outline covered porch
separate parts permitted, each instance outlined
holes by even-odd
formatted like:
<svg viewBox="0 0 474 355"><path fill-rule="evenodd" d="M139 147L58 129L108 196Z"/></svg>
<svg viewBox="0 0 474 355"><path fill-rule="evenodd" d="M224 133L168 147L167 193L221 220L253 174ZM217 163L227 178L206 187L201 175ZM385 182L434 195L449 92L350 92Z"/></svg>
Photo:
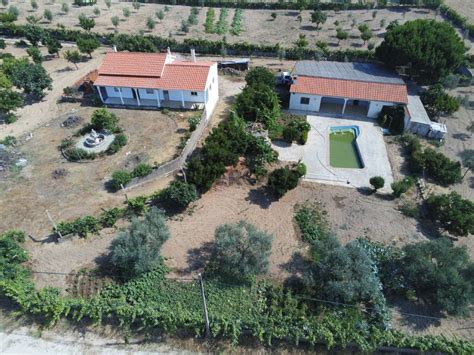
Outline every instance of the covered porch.
<svg viewBox="0 0 474 355"><path fill-rule="evenodd" d="M333 116L340 117L348 116L351 117L361 117L366 118L368 114L370 103L369 101L356 100L348 98L322 97L320 105L319 112L323 114L329 114Z"/></svg>
<svg viewBox="0 0 474 355"><path fill-rule="evenodd" d="M102 101L105 105L116 106L140 107L145 108L159 108L163 107L177 109L188 109L192 110L197 109L204 109L204 103L200 103L187 101L161 100L159 106L157 100L145 99L123 98L113 97L109 97Z"/></svg>

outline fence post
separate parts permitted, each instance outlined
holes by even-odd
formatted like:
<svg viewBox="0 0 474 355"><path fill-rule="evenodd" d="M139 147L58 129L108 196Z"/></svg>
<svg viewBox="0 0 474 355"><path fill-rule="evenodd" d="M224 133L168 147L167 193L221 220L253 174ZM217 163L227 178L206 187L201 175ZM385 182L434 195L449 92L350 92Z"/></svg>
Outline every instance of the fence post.
<svg viewBox="0 0 474 355"><path fill-rule="evenodd" d="M206 335L207 338L210 338L210 329L208 313L207 305L205 295L203 282L201 273L199 273L198 276L200 284L201 292L201 296L203 304L205 321Z"/></svg>
<svg viewBox="0 0 474 355"><path fill-rule="evenodd" d="M54 231L59 235L59 237L58 241L61 242L63 241L63 237L61 233L58 229L57 226L53 220L48 210L46 210L46 213L49 220L52 223Z"/></svg>

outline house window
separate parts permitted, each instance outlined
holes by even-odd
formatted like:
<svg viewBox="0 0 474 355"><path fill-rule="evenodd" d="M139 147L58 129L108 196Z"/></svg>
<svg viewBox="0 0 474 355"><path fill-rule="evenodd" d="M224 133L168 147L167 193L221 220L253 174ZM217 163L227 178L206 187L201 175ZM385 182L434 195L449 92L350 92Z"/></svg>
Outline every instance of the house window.
<svg viewBox="0 0 474 355"><path fill-rule="evenodd" d="M300 104L307 105L309 104L310 100L310 98L305 97L301 97L300 102Z"/></svg>
<svg viewBox="0 0 474 355"><path fill-rule="evenodd" d="M119 91L120 93L120 88L116 87L114 87L114 91L118 93Z"/></svg>
<svg viewBox="0 0 474 355"><path fill-rule="evenodd" d="M146 94L153 94L154 92L154 90L152 89L146 89Z"/></svg>
<svg viewBox="0 0 474 355"><path fill-rule="evenodd" d="M191 96L197 96L197 92L193 91L191 92Z"/></svg>

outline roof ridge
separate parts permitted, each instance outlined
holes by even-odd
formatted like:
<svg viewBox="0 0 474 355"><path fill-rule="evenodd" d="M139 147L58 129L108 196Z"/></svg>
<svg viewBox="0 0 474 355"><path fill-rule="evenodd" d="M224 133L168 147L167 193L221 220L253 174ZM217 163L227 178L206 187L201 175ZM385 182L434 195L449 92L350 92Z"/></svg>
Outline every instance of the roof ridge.
<svg viewBox="0 0 474 355"><path fill-rule="evenodd" d="M316 78L320 79L333 80L343 81L354 82L367 83L374 84L391 85L406 86L406 83L399 83L381 82L362 80L353 79L341 78L335 78L320 76L300 75L296 75L296 77Z"/></svg>

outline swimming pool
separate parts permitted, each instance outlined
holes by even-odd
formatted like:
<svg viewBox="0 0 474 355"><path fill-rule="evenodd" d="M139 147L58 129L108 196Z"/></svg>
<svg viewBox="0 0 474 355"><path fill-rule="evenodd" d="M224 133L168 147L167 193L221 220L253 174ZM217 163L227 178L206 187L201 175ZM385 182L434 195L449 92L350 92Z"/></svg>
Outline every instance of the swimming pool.
<svg viewBox="0 0 474 355"><path fill-rule="evenodd" d="M330 145L329 149L330 165L336 168L351 168L358 169L365 168L357 144L357 138L360 133L359 126L336 126L330 128L329 139Z"/></svg>

